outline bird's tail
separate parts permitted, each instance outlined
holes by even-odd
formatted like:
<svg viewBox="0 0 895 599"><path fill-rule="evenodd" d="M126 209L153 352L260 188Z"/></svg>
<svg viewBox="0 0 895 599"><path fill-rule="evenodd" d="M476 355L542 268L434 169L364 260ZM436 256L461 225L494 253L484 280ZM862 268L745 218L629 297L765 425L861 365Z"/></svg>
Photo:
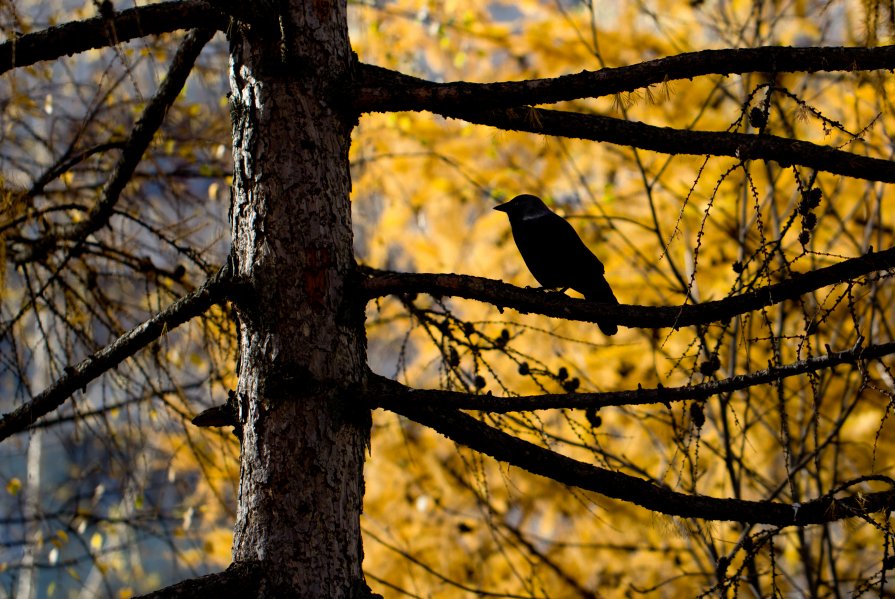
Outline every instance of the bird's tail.
<svg viewBox="0 0 895 599"><path fill-rule="evenodd" d="M614 305L618 305L619 303L607 281L603 277L599 277L599 279L583 294L587 300L600 303L604 303ZM602 322L598 320L597 325L603 334L609 336L615 335L618 331L618 327L615 323Z"/></svg>

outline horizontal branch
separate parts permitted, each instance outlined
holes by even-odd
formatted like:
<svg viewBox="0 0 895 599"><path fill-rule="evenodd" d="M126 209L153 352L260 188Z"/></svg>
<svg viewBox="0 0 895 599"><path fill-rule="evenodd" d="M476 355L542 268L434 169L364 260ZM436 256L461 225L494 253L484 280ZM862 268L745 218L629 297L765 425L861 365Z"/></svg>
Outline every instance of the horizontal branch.
<svg viewBox="0 0 895 599"><path fill-rule="evenodd" d="M749 292L719 300L684 306L665 306L607 305L568 297L563 294L535 289L524 289L491 279L466 275L401 273L362 267L360 284L362 296L367 300L388 295L402 295L424 293L436 296L451 296L491 303L500 309L510 308L522 313L533 313L570 320L608 323L631 328L675 328L724 321L764 307L795 299L807 293L877 271L895 268L895 247L879 252L873 252L826 267L795 276L780 283L764 286Z"/></svg>
<svg viewBox="0 0 895 599"><path fill-rule="evenodd" d="M595 492L608 497L632 503L647 509L670 516L773 525L780 527L823 523L892 509L895 505L895 490L862 494L841 498L825 496L798 505L772 501L746 501L680 493L647 480L591 465L562 455L501 431L461 412L434 408L421 404L403 406L395 412L432 429L457 443L506 463L564 484Z"/></svg>
<svg viewBox="0 0 895 599"><path fill-rule="evenodd" d="M895 165L892 161L864 156L808 142L770 135L729 132L697 131L661 127L599 115L524 107L485 111L460 110L455 107L447 107L436 112L444 116L499 129L612 143L672 155L707 155L732 157L741 160L775 161L782 166L798 165L830 173L864 180L890 183L895 182Z"/></svg>
<svg viewBox="0 0 895 599"><path fill-rule="evenodd" d="M674 387L661 387L597 393L570 393L507 397L488 395L476 395L454 391L415 389L394 383L380 393L372 391L365 396L371 407L399 411L407 406L427 405L442 409L473 410L490 413L503 413L555 409L578 409L655 404L689 400L703 400L715 395L732 392L844 364L852 364L862 360L876 359L895 353L895 341L863 348L857 343L853 348L838 352L832 352L785 365L700 384Z"/></svg>
<svg viewBox="0 0 895 599"><path fill-rule="evenodd" d="M40 31L19 36L0 45L0 75L14 68L31 65L41 61L51 60L97 48L107 47L136 38L192 28L210 28L221 30L227 26L227 17L208 2L197 0L174 1L137 7L114 13L107 17L99 16L89 19L67 23Z"/></svg>
<svg viewBox="0 0 895 599"><path fill-rule="evenodd" d="M436 83L368 64L358 64L358 86L355 95L355 108L360 112L389 112L407 110L426 110L439 113L449 107L474 107L479 110L544 104L630 92L657 84L709 75L724 75L750 73L815 72L886 70L895 69L895 46L873 47L791 47L767 46L756 48L705 50L661 58L627 66L582 72L554 78L510 82L478 83L457 82Z"/></svg>
<svg viewBox="0 0 895 599"><path fill-rule="evenodd" d="M769 135L685 130L656 126L599 115L532 108L536 105L631 91L661 82L713 74L718 75L751 72L780 72L851 71L895 68L895 45L876 48L806 48L770 47L693 52L622 67L583 72L556 78L494 83L435 83L372 65L359 64L355 107L358 113L405 110L424 111L500 129L605 142L668 154L730 156L738 159L774 161L782 165L795 164L835 174L872 181L895 182L895 164L887 160L867 157L821 145Z"/></svg>
<svg viewBox="0 0 895 599"><path fill-rule="evenodd" d="M223 298L228 279L228 270L226 266L203 284L200 288L175 302L166 309L121 336L109 345L93 354L74 366L67 367L64 374L39 395L12 411L0 416L0 441L26 429L39 418L56 409L75 392L162 336L180 325L201 314Z"/></svg>

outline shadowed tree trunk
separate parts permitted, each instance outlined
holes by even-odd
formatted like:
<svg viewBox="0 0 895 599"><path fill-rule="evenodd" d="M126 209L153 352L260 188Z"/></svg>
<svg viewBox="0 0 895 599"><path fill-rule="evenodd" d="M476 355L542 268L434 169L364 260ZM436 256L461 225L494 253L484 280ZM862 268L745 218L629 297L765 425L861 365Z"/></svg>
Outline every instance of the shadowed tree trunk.
<svg viewBox="0 0 895 599"><path fill-rule="evenodd" d="M235 405L242 432L241 484L233 556L239 562L260 561L263 574L259 596L347 597L364 588L359 518L362 507L364 454L369 436L369 407L364 418L353 408L366 364L362 305L347 298L348 278L354 268L349 190L348 149L354 118L338 112L339 86L351 67L344 1L293 1L277 21L241 26L232 31L230 73L235 165L232 206L232 256L240 330L240 366Z"/></svg>

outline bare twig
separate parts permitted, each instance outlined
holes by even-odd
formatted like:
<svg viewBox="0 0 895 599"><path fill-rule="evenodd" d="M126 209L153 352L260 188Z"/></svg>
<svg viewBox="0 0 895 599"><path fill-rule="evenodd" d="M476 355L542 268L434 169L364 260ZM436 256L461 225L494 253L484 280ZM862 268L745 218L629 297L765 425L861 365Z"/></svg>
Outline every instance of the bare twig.
<svg viewBox="0 0 895 599"><path fill-rule="evenodd" d="M37 240L15 257L17 264L41 259L61 240L81 241L107 224L117 202L158 129L161 125L168 110L182 89L202 49L215 33L213 29L195 29L186 36L172 62L171 68L156 94L148 104L123 148L121 156L97 203L90 211L85 219L61 228Z"/></svg>
<svg viewBox="0 0 895 599"><path fill-rule="evenodd" d="M75 365L65 368L65 374L29 402L0 417L0 441L28 428L35 420L53 411L75 392L168 332L202 313L223 298L229 277L229 272L226 266L194 292L180 299L164 310L118 338L114 342Z"/></svg>

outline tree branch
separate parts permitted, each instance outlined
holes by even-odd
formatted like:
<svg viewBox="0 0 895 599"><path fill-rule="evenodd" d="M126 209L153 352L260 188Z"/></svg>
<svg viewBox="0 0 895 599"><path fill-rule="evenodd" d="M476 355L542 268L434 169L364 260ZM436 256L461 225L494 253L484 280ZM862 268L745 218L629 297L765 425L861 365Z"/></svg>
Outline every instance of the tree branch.
<svg viewBox="0 0 895 599"><path fill-rule="evenodd" d="M783 167L795 164L826 172L870 181L895 182L895 165L892 161L864 156L804 141L763 134L682 130L668 127L661 127L599 115L522 107L488 111L459 110L455 107L446 107L437 112L443 116L506 130L605 142L673 155L708 155L733 157L743 161L754 160L775 161Z"/></svg>
<svg viewBox="0 0 895 599"><path fill-rule="evenodd" d="M142 596L138 599L192 599L196 597L214 597L222 599L239 599L255 596L262 585L264 570L263 564L259 562L234 562L224 571L186 580Z"/></svg>
<svg viewBox="0 0 895 599"><path fill-rule="evenodd" d="M117 365L163 335L205 311L223 298L229 279L229 268L225 266L214 276L208 279L200 288L175 302L166 309L126 333L104 348L98 351L74 366L67 367L64 374L49 387L31 400L12 411L0 417L0 441L24 430L39 418L54 410L76 391Z"/></svg>
<svg viewBox="0 0 895 599"><path fill-rule="evenodd" d="M607 305L568 297L563 294L535 289L523 289L499 281L466 275L401 273L361 267L360 293L365 300L388 295L402 295L424 293L436 296L451 296L491 303L500 309L510 308L522 313L534 313L552 317L589 322L599 321L632 328L676 328L722 321L789 300L824 287L840 283L877 271L895 269L895 247L883 251L870 253L793 277L778 283L761 287L749 292L723 299L693 305L671 306Z"/></svg>
<svg viewBox="0 0 895 599"><path fill-rule="evenodd" d="M772 160L783 166L795 164L831 173L872 181L895 182L895 164L888 160L862 156L830 147L771 135L681 130L612 118L607 116L533 108L537 104L599 96L633 90L666 81L703 75L751 72L778 72L851 71L895 68L895 45L878 48L803 48L771 47L693 52L628 66L547 79L479 84L460 82L438 84L367 64L358 65L359 86L354 108L359 112L407 110L427 110L446 117L501 129L606 142L669 154L729 156L742 160Z"/></svg>
<svg viewBox="0 0 895 599"><path fill-rule="evenodd" d="M627 66L582 72L549 79L536 79L516 82L472 83L462 82L436 83L368 64L358 64L358 84L354 102L358 112L388 112L408 110L427 110L438 113L448 107L472 107L482 110L544 104L630 92L657 84L709 75L723 75L764 72L768 73L888 70L895 68L895 46L869 48L859 47L794 47L768 46L755 48L708 50L680 54Z"/></svg>
<svg viewBox="0 0 895 599"><path fill-rule="evenodd" d="M136 38L198 27L222 30L227 26L227 17L208 2L197 0L188 0L180 2L166 2L134 8L115 13L107 18L101 16L80 21L76 21L20 36L0 45L0 75L14 68L31 65L40 61L51 60L97 48L107 47Z"/></svg>
<svg viewBox="0 0 895 599"><path fill-rule="evenodd" d="M503 413L555 409L581 409L654 404L688 400L703 400L712 396L735 391L845 364L853 364L861 360L877 359L895 353L895 341L863 348L860 343L847 350L828 353L785 365L700 384L674 387L640 388L632 390L592 393L570 393L507 397L488 395L474 395L458 391L414 389L394 382L380 392L371 391L366 396L371 408L381 408L398 412L407 406L428 405L441 409L473 410L490 413Z"/></svg>
<svg viewBox="0 0 895 599"><path fill-rule="evenodd" d="M173 60L169 71L152 100L148 103L123 148L122 153L103 191L102 196L84 220L69 225L36 240L14 258L16 264L42 259L61 240L81 241L107 224L117 202L157 131L161 126L167 112L181 91L202 49L215 33L212 29L195 29L186 35Z"/></svg>
<svg viewBox="0 0 895 599"><path fill-rule="evenodd" d="M604 496L629 502L664 515L719 521L731 521L782 526L817 524L892 509L895 505L895 490L849 496L841 499L826 495L809 502L794 504L769 501L750 501L735 499L722 499L676 492L647 480L598 467L567 457L505 433L461 412L434 408L421 404L401 406L397 413L433 429L456 443L527 471L572 486L599 493Z"/></svg>

